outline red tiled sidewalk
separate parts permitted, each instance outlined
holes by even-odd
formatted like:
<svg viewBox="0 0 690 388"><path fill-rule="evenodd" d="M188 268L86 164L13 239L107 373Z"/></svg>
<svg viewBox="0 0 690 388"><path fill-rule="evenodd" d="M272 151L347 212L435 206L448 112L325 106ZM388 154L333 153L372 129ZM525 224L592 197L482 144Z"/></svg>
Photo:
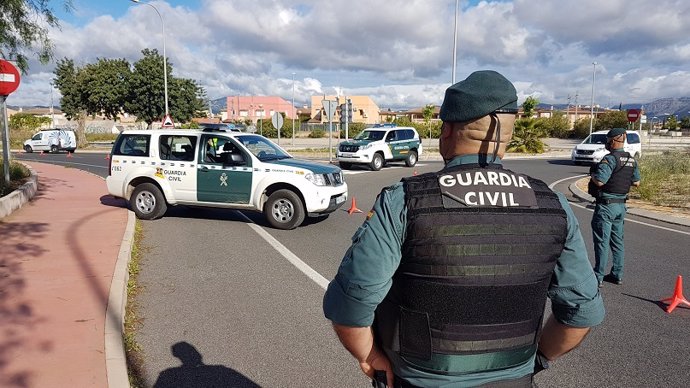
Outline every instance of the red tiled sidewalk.
<svg viewBox="0 0 690 388"><path fill-rule="evenodd" d="M128 223L129 216L124 202L108 196L104 179L76 169L40 163L27 163L37 172L39 189L33 200L0 221L0 387L107 387L109 378L107 374L105 345L106 323L117 328L121 318L117 311L113 312L113 300L107 313L113 277ZM123 290L113 289L115 295L122 295ZM119 348L116 353L122 354L120 341ZM123 283L112 288L123 288Z"/></svg>

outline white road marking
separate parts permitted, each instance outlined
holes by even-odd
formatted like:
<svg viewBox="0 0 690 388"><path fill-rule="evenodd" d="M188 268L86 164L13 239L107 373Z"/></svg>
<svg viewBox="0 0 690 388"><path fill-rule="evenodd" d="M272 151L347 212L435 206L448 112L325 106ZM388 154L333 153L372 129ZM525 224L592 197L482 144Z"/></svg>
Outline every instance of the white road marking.
<svg viewBox="0 0 690 388"><path fill-rule="evenodd" d="M626 218L626 222L631 222L642 225L663 230L677 233L686 235L690 235L690 232L680 231L682 230L677 230L666 227L656 225L640 221L628 218ZM556 185L562 182L569 180L576 179L588 176L588 174L582 174L584 175L579 175L567 178L564 178L553 183L548 186L552 189ZM593 212L593 210L585 206L569 201L571 206L575 206L588 211Z"/></svg>
<svg viewBox="0 0 690 388"><path fill-rule="evenodd" d="M326 291L329 281L324 277L308 265L281 243L267 232L260 226L256 224L250 219L242 213L238 211L239 214L248 221L248 225L260 236L279 253L299 270Z"/></svg>

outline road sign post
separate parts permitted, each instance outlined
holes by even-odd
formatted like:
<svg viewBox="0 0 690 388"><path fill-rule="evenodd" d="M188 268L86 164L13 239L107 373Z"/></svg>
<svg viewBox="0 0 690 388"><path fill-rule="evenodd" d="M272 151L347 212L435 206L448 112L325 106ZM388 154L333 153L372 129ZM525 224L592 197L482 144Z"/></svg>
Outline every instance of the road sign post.
<svg viewBox="0 0 690 388"><path fill-rule="evenodd" d="M631 109L627 110L627 118L630 123L634 123L635 122L639 119L640 115L640 110L636 109Z"/></svg>
<svg viewBox="0 0 690 388"><path fill-rule="evenodd" d="M162 122L162 128L174 128L174 123L170 115L168 114L167 113Z"/></svg>
<svg viewBox="0 0 690 388"><path fill-rule="evenodd" d="M278 135L278 144L280 144L280 134L282 126L283 126L284 120L282 116L279 112L275 112L272 116L272 122L273 126L277 129Z"/></svg>
<svg viewBox="0 0 690 388"><path fill-rule="evenodd" d="M8 186L10 182L10 146L9 131L6 104L6 97L18 88L20 81L20 77L18 69L10 62L5 60L0 60L0 113L2 116L2 120L0 120L3 126L3 163L4 181Z"/></svg>

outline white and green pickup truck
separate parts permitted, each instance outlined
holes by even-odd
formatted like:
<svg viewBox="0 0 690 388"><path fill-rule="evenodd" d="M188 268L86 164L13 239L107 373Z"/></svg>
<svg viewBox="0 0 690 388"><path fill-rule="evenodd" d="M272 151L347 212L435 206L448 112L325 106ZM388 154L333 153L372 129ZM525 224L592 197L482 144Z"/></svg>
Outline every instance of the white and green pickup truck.
<svg viewBox="0 0 690 388"><path fill-rule="evenodd" d="M415 166L422 153L422 145L419 135L413 127L400 127L390 124L381 124L374 127L365 129L351 140L340 142L336 156L342 169L348 169L354 164L368 165L373 171L379 171L387 162L404 161L407 167Z"/></svg>
<svg viewBox="0 0 690 388"><path fill-rule="evenodd" d="M127 199L136 216L141 219L155 219L164 216L168 205L181 205L262 211L270 225L280 229L292 229L300 225L307 216L319 217L327 215L340 207L348 198L348 189L340 168L327 164L295 159L280 147L263 136L248 133L198 129L200 130L135 130L122 132L115 142L110 155L110 172L106 180L108 191L111 195Z"/></svg>

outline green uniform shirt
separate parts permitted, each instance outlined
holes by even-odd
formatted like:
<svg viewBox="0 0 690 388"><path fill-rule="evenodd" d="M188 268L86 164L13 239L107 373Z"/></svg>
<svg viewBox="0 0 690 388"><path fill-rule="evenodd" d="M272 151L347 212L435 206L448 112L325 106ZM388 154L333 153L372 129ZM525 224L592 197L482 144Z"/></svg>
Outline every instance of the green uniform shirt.
<svg viewBox="0 0 690 388"><path fill-rule="evenodd" d="M324 297L323 306L325 317L337 324L358 327L367 327L373 324L375 309L388 293L392 283L392 277L399 265L401 258L401 248L405 239L407 214L402 183L398 183L384 189L377 198L369 217L352 237L352 244L346 253L335 277L330 283ZM547 296L551 299L553 314L560 323L576 327L591 327L603 322L605 312L602 300L577 220L563 195L559 193L558 197L567 215L568 234L564 249L557 262ZM445 375L433 374L409 367L394 353L388 352L397 375L418 386L441 386L461 383L465 385L478 385L501 379L519 378L533 371L533 360L520 366L504 370L463 375ZM465 164L475 164L479 162L479 155L465 155L454 158L447 167Z"/></svg>
<svg viewBox="0 0 690 388"><path fill-rule="evenodd" d="M610 153L605 155L601 162L597 164L594 172L592 175L594 179L605 184L607 183L616 167L618 162L616 157ZM601 198L615 198L619 199L626 198L627 194L618 194L601 192ZM631 183L641 180L638 162L635 165Z"/></svg>

